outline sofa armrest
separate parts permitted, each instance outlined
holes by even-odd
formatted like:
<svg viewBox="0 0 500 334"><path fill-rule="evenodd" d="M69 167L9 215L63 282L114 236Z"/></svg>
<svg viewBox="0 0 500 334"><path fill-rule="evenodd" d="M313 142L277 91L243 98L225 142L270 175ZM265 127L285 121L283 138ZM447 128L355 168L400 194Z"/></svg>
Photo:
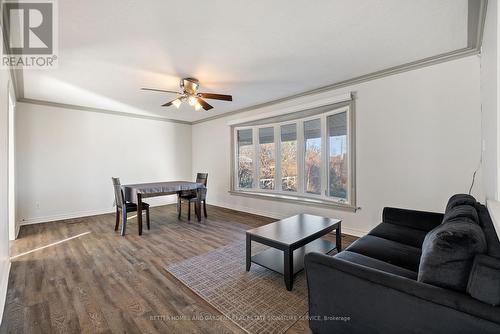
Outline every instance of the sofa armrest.
<svg viewBox="0 0 500 334"><path fill-rule="evenodd" d="M308 253L305 258L305 264L309 294L309 306L310 326L314 333L351 332L395 333L408 332L417 333L464 332L479 331L491 333L500 331L500 315L499 308L484 304L464 294L426 284L347 261L318 253ZM349 320L335 320L348 318ZM434 319L440 321L428 321Z"/></svg>
<svg viewBox="0 0 500 334"><path fill-rule="evenodd" d="M408 227L425 231L429 231L440 224L443 220L444 214L439 213L411 210L398 208L384 207L382 216L383 222L398 225L400 225Z"/></svg>

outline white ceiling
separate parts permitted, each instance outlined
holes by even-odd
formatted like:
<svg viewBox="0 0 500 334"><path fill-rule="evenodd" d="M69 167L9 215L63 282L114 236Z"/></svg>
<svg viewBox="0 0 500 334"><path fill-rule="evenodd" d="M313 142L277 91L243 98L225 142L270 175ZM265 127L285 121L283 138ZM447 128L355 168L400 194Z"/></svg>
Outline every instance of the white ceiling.
<svg viewBox="0 0 500 334"><path fill-rule="evenodd" d="M334 0L298 1L283 0L263 1L221 0L217 1L115 0L59 0L59 67L55 70L24 70L24 94L25 98L189 121L193 121L288 96L383 69L466 47L467 43L467 0ZM234 102L209 101L215 108L207 112L197 112L188 106L164 108L159 106L173 98L172 94L139 91L139 87L152 87L177 90L180 77L194 76L201 81L200 91L233 95Z"/></svg>

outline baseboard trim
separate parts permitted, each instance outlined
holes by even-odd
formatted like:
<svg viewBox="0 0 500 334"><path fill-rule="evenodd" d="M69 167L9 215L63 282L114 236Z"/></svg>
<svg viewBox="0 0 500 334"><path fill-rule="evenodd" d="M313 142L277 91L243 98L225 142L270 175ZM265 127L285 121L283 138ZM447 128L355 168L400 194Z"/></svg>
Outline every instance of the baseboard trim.
<svg viewBox="0 0 500 334"><path fill-rule="evenodd" d="M5 306L7 297L8 287L9 277L10 275L11 263L9 259L7 259L6 263L2 271L3 274L1 279L0 286L0 324L2 323Z"/></svg>
<svg viewBox="0 0 500 334"><path fill-rule="evenodd" d="M48 216L28 218L23 220L19 222L19 225L22 226L52 222L70 219L89 217L98 215L114 213L116 209L114 207L110 208L96 210L81 211ZM173 204L176 203L176 199L172 199L159 204L152 204L149 206L154 207Z"/></svg>
<svg viewBox="0 0 500 334"><path fill-rule="evenodd" d="M51 222L63 220L79 218L87 217L104 214L108 214L114 212L114 208L109 208L107 209L94 210L75 212L67 213L55 215L38 217L29 218L21 220L19 223L20 226L38 224Z"/></svg>
<svg viewBox="0 0 500 334"><path fill-rule="evenodd" d="M270 211L250 209L246 207L231 204L223 202L211 201L207 201L207 204L224 208L237 211L253 214L276 219L283 219L287 217L286 215L281 215ZM342 233L347 234L358 237L362 237L368 233L368 231L364 231L350 228L342 226Z"/></svg>

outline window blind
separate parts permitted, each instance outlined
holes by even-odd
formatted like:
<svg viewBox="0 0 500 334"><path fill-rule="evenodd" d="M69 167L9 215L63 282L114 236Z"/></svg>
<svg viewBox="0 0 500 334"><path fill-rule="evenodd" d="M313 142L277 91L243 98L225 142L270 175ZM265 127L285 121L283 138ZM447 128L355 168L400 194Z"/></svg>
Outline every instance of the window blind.
<svg viewBox="0 0 500 334"><path fill-rule="evenodd" d="M307 139L321 138L321 120L319 119L313 119L315 120L311 120L304 122L304 138Z"/></svg>
<svg viewBox="0 0 500 334"><path fill-rule="evenodd" d="M242 130L238 130L238 145L240 146L251 145L253 144L252 133L252 129L246 129Z"/></svg>
<svg viewBox="0 0 500 334"><path fill-rule="evenodd" d="M274 143L274 129L273 127L270 127L266 128L260 128L259 131L259 144L263 144Z"/></svg>
<svg viewBox="0 0 500 334"><path fill-rule="evenodd" d="M297 140L297 133L296 124L289 124L285 125L282 125L280 129L281 133L281 140L282 142L293 141Z"/></svg>

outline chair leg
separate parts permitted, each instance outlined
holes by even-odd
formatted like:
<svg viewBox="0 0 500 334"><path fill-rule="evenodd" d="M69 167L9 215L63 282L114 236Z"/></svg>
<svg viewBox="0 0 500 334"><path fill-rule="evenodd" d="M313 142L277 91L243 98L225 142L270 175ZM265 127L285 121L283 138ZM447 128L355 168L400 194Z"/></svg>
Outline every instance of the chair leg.
<svg viewBox="0 0 500 334"><path fill-rule="evenodd" d="M203 201L203 205L204 215L206 219L207 217L207 211L206 204L206 200Z"/></svg>
<svg viewBox="0 0 500 334"><path fill-rule="evenodd" d="M149 206L146 210L146 217L147 229L150 230L150 217Z"/></svg>
<svg viewBox="0 0 500 334"><path fill-rule="evenodd" d="M191 201L188 201L188 221L192 220L190 219L191 217Z"/></svg>
<svg viewBox="0 0 500 334"><path fill-rule="evenodd" d="M119 227L120 215L120 211L118 207L116 209L116 216L115 231L117 231Z"/></svg>
<svg viewBox="0 0 500 334"><path fill-rule="evenodd" d="M178 202L177 206L178 212L178 219L182 218L181 217L181 214L182 202L180 197L178 197Z"/></svg>
<svg viewBox="0 0 500 334"><path fill-rule="evenodd" d="M125 207L123 205L122 212L122 224L121 235L123 236L125 235L127 220L127 212Z"/></svg>

